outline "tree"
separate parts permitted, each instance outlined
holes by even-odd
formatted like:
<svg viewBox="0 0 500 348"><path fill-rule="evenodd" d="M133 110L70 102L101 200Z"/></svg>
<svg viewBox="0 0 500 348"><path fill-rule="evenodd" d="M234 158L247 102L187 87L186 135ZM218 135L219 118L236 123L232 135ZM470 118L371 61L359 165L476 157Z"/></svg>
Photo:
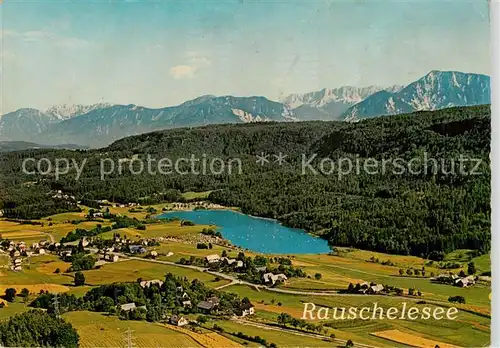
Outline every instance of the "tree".
<svg viewBox="0 0 500 348"><path fill-rule="evenodd" d="M96 305L95 307L96 311L103 312L109 312L114 308L115 304L112 298L105 296L103 296L97 300Z"/></svg>
<svg viewBox="0 0 500 348"><path fill-rule="evenodd" d="M32 310L27 312L10 317L8 321L0 322L0 346L13 347L36 347L34 346L77 348L79 344L79 336L77 332L70 323L66 322L62 319L43 311L37 310Z"/></svg>
<svg viewBox="0 0 500 348"><path fill-rule="evenodd" d="M448 298L448 301L452 303L460 303L465 304L466 302L464 297L462 296L452 296Z"/></svg>
<svg viewBox="0 0 500 348"><path fill-rule="evenodd" d="M83 273L81 272L76 272L74 278L75 287L76 286L83 286L85 283L85 277Z"/></svg>
<svg viewBox="0 0 500 348"><path fill-rule="evenodd" d="M208 318L206 316L202 315L201 315L197 317L197 322L200 324L204 324L208 322Z"/></svg>
<svg viewBox="0 0 500 348"><path fill-rule="evenodd" d="M286 313L282 313L278 316L277 321L278 323L284 326L285 326L289 323L292 322L292 316Z"/></svg>
<svg viewBox="0 0 500 348"><path fill-rule="evenodd" d="M469 262L468 264L468 268L467 273L470 275L474 275L476 272L477 271L475 266L474 262Z"/></svg>
<svg viewBox="0 0 500 348"><path fill-rule="evenodd" d="M320 280L322 277L321 273L316 273L314 276L316 280Z"/></svg>
<svg viewBox="0 0 500 348"><path fill-rule="evenodd" d="M28 289L27 288L23 288L20 293L20 296L24 297L28 297L30 293Z"/></svg>
<svg viewBox="0 0 500 348"><path fill-rule="evenodd" d="M354 347L354 344L352 340L350 339L346 342L345 346L346 348L350 348Z"/></svg>
<svg viewBox="0 0 500 348"><path fill-rule="evenodd" d="M17 293L16 289L12 288L7 288L5 291L5 299L9 302L14 302L15 298L15 297Z"/></svg>
<svg viewBox="0 0 500 348"><path fill-rule="evenodd" d="M399 269L399 274L402 275L404 274L404 270L403 269Z"/></svg>
<svg viewBox="0 0 500 348"><path fill-rule="evenodd" d="M409 276L413 275L413 271L411 269L407 269L406 274L407 272L408 277Z"/></svg>

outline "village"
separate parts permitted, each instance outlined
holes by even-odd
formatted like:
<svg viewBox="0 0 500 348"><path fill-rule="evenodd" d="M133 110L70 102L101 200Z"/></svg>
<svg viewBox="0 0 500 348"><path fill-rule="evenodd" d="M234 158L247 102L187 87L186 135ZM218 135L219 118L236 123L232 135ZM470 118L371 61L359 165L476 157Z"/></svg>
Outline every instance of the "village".
<svg viewBox="0 0 500 348"><path fill-rule="evenodd" d="M281 315L291 311L289 298L318 299L322 301L337 301L348 295L351 301L372 301L371 296L377 296L377 302L408 301L432 302L436 296L428 291L429 285L441 288L470 289L477 287L476 275L465 276L460 269L453 273L438 274L439 268L425 264L428 275L411 276L401 272L401 267L405 269L421 269L423 265L413 266L395 263L375 262L374 254L362 251L345 281L338 282L331 271L335 269L342 272L348 260L339 250L323 255L272 255L257 253L232 245L215 226L197 225L182 219L155 219L154 214L174 209L188 209L204 205L200 202L176 203L170 205L142 206L136 203L122 204L104 202L98 207L85 209L84 213L69 215L62 220L54 217L25 226L31 230L56 231L63 226L67 232L56 234L48 232L38 240L18 238L10 239L8 232L0 236L0 255L8 261L4 269L25 279L24 275L32 274L42 263L55 276L61 276L59 283L69 284L69 291L58 294L63 304L67 294L77 293L83 296L86 292L117 282L141 289L148 297L157 292L173 294L168 308L155 313L144 299L126 297L110 301L103 307L97 301L85 306L102 310L122 320L144 321L148 318L193 333L205 328L233 327L237 322L252 325L275 325L277 318L269 319L271 312ZM186 274L190 282L201 279L213 292L193 290L188 283L167 290L164 274L173 271L180 276ZM300 326L299 331L309 335L311 331L300 320L300 303L293 304L295 315L282 322ZM389 273L390 279L366 273L367 267L379 267ZM244 299L229 309L225 294L236 293ZM445 296L443 301L464 304L465 299L460 296ZM245 328L241 326L234 333L243 332L242 337L250 338ZM86 277L77 284L79 272ZM362 270L362 277L355 277L357 269ZM411 286L415 279L419 286ZM316 259L322 263L315 267ZM18 285L19 291L23 288L28 286ZM149 271L143 272L146 263ZM170 271L160 272L165 267ZM477 290L482 291L483 285Z"/></svg>

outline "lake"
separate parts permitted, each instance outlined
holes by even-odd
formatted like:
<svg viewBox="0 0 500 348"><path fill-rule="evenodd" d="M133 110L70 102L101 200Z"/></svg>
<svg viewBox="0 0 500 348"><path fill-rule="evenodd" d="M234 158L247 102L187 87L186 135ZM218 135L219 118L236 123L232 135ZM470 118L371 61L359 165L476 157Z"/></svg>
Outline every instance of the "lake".
<svg viewBox="0 0 500 348"><path fill-rule="evenodd" d="M232 244L244 248L254 251L264 253L287 254L309 254L328 253L330 250L326 240L309 235L302 230L286 227L274 220L259 218L236 212L229 210L197 210L193 211L178 211L165 213L159 216L159 218L177 218L189 220L197 224L212 225L216 225L225 239L230 240Z"/></svg>

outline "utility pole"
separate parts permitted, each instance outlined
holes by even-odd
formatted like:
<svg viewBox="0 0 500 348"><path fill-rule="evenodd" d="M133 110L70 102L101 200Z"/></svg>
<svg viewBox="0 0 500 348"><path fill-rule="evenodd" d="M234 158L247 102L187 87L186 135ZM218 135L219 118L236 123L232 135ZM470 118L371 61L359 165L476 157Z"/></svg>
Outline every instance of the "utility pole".
<svg viewBox="0 0 500 348"><path fill-rule="evenodd" d="M133 348L135 347L134 340L135 339L132 334L133 332L133 331L132 329L131 331L129 327L126 332L125 330L124 336L124 340L127 348Z"/></svg>
<svg viewBox="0 0 500 348"><path fill-rule="evenodd" d="M54 307L54 312L56 316L57 317L59 318L60 317L59 304L58 298L58 294L56 293L53 298L52 300Z"/></svg>

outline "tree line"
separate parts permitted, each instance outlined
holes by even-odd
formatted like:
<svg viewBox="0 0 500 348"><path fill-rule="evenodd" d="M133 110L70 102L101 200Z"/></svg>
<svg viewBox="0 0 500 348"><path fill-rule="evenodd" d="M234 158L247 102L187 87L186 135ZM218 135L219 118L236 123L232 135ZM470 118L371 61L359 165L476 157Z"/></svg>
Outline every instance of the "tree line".
<svg viewBox="0 0 500 348"><path fill-rule="evenodd" d="M16 218L35 218L57 212L79 209L75 202L53 198L51 194L56 190L75 196L77 201L106 199L116 202L143 202L147 204L177 200L184 191L212 191L208 200L224 205L240 207L244 213L277 219L286 225L319 234L333 245L354 247L382 252L423 256L465 248L485 253L490 250L490 106L456 108L371 119L354 124L338 122L261 123L242 125L220 125L155 132L121 139L104 149L83 151L51 150L43 149L0 154L0 207L6 216ZM200 175L190 174L151 175L145 172L134 176L126 167L122 173L100 178L100 160L104 155L118 163L120 159L137 157L144 160L149 155L156 159L167 157L173 160L180 157L217 158L227 161L236 158L242 160L242 174L229 173ZM369 159L381 160L398 158L404 160L434 158L444 160L424 171L424 164L417 165L418 173L393 173L394 165L389 163L387 172L371 174L364 171L349 175L303 174L300 168L304 157L314 156L335 160L346 158L363 163ZM77 181L73 172L56 180L54 175L26 175L21 170L21 162L28 157L54 159L60 157L74 158L79 164L86 159L85 169ZM461 156L481 160L481 174L473 175L449 174L451 164ZM273 162L262 165L256 162L256 154L266 154L270 160L281 153L286 154L286 163L279 165ZM190 164L185 162L180 169L189 172ZM465 168L470 171L473 165L470 161ZM317 167L320 161L312 162Z"/></svg>

